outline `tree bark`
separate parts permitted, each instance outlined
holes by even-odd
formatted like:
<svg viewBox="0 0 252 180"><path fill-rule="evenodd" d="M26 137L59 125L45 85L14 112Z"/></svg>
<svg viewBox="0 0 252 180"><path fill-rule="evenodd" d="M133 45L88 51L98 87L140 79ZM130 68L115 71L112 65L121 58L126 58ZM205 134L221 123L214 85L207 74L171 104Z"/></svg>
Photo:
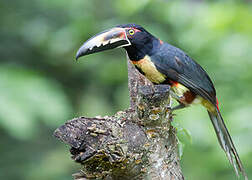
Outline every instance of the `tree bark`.
<svg viewBox="0 0 252 180"><path fill-rule="evenodd" d="M70 152L73 160L81 164L82 168L80 172L73 174L75 180L97 179L116 180L132 180L136 179L155 180L179 180L184 179L180 166L177 145L176 132L171 124L172 118L170 110L170 98L169 93L170 87L163 85L154 86L130 64L128 60L128 71L130 98L130 108L124 111L119 111L113 116L98 117L92 118L81 117L70 120L54 131L54 136L71 146Z"/></svg>

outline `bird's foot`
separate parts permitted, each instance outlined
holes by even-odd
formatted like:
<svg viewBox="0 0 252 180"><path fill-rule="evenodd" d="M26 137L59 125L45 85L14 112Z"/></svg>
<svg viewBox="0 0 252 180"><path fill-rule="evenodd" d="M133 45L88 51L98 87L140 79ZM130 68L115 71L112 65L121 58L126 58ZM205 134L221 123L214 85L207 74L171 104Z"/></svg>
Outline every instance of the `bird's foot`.
<svg viewBox="0 0 252 180"><path fill-rule="evenodd" d="M180 103L180 104L170 109L172 113L174 110L177 110L185 108L187 106L184 104Z"/></svg>

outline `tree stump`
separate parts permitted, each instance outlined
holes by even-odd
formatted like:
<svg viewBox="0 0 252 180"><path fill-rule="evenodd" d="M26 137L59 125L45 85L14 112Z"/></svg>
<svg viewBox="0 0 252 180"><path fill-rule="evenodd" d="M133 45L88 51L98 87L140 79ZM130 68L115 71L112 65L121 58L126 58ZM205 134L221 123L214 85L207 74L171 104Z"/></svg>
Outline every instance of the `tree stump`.
<svg viewBox="0 0 252 180"><path fill-rule="evenodd" d="M142 75L132 65L128 60L128 71L130 98L130 106L128 110L118 112L113 116L97 117L91 118L81 117L70 120L56 130L53 135L71 147L70 151L73 160L82 165L80 172L73 174L75 180L99 179L112 180L132 180L136 179L153 180L180 180L184 179L180 166L179 161L177 142L176 135L176 130L171 126L172 116L170 110L170 98L169 93L170 87L165 85L160 85L154 86Z"/></svg>

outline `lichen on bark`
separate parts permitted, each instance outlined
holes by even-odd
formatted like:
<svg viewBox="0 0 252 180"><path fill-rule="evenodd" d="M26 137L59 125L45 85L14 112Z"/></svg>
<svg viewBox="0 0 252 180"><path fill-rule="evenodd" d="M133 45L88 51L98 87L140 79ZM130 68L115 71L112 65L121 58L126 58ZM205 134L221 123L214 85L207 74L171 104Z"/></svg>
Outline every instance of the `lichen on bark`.
<svg viewBox="0 0 252 180"><path fill-rule="evenodd" d="M180 167L177 147L176 130L171 126L172 117L170 109L170 98L169 93L170 87L165 85L153 86L146 78L136 71L129 61L128 68L130 99L130 106L128 110L118 112L113 116L98 117L92 118L81 117L70 120L55 130L54 134L57 138L71 146L70 152L73 160L81 164L83 168L77 173L73 174L74 179L78 180L91 179L108 179L119 180L146 179L163 180L170 179L179 180L184 179Z"/></svg>

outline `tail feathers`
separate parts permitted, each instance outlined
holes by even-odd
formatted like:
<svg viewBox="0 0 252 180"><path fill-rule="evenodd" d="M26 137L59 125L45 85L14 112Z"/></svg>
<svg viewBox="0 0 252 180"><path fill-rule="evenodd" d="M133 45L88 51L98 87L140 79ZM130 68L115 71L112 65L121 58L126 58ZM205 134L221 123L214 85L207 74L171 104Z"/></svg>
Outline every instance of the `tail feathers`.
<svg viewBox="0 0 252 180"><path fill-rule="evenodd" d="M222 148L225 152L229 161L232 165L234 168L236 174L239 178L239 171L244 176L245 180L248 180L248 178L244 168L237 152L235 147L233 143L230 135L225 125L222 117L218 108L217 107L215 112L212 112L208 111L208 113L213 125L220 144Z"/></svg>

